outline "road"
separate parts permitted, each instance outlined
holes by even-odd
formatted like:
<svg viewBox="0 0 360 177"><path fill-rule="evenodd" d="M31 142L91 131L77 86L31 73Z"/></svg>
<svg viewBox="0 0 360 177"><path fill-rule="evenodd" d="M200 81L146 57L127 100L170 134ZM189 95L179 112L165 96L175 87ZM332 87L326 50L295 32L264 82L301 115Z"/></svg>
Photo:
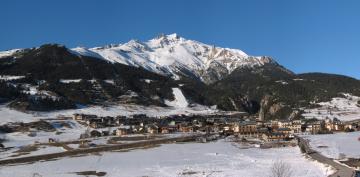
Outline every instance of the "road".
<svg viewBox="0 0 360 177"><path fill-rule="evenodd" d="M301 137L297 137L299 144L298 144L301 149L313 159L319 161L320 163L327 164L333 167L337 170L335 173L330 175L329 177L354 177L355 173L355 172L353 169L346 166L342 164L338 163L331 159L327 157L312 149L311 148L309 144L309 141Z"/></svg>

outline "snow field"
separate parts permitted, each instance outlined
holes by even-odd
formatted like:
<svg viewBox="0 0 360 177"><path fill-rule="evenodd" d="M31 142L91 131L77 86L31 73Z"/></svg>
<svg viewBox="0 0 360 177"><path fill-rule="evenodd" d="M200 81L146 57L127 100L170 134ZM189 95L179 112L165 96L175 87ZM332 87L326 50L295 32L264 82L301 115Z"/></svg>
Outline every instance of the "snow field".
<svg viewBox="0 0 360 177"><path fill-rule="evenodd" d="M232 176L261 177L265 177L269 176L271 166L275 160L280 160L288 163L291 167L294 176L301 177L325 177L333 172L330 168L318 163L305 158L297 147L265 149L252 148L250 149L240 149L233 143L222 141L203 143L166 144L159 147L148 149L140 149L127 152L107 152L97 155L63 158L55 161L39 162L31 164L12 166L4 166L0 167L0 176L9 176L28 177L35 173L48 177L63 177L78 176L73 172L90 171L106 172L109 177L121 175L125 177L148 176L168 177L177 176L215 176L219 177Z"/></svg>

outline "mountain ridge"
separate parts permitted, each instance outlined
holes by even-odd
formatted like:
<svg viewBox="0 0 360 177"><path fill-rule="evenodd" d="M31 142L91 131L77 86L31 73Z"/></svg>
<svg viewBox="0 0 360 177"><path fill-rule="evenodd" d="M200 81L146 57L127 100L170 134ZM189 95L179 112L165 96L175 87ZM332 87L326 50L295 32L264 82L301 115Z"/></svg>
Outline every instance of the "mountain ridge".
<svg viewBox="0 0 360 177"><path fill-rule="evenodd" d="M70 50L76 54L95 57L103 59L113 63L119 63L131 66L142 67L148 70L159 74L173 77L175 79L179 79L182 75L194 77L206 83L212 83L223 78L234 70L239 67L246 67L261 66L267 63L278 65L276 61L269 57L262 57L250 56L240 50L213 46L196 41L183 38L174 33L169 35L161 35L146 42L142 42L137 40L131 40L125 44L109 45L104 47L84 48L77 47ZM208 76L213 74L213 77Z"/></svg>

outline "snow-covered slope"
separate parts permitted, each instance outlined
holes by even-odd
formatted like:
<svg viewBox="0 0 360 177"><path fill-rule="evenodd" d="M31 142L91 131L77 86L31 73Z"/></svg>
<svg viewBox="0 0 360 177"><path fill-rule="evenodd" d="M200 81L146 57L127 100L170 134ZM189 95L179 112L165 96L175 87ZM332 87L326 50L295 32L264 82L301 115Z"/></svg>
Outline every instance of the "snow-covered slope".
<svg viewBox="0 0 360 177"><path fill-rule="evenodd" d="M336 118L343 121L348 121L360 119L360 106L357 101L360 101L360 97L351 95L352 94L345 93L344 92L343 97L336 97L331 100L332 101L326 102L321 102L316 104L320 106L318 107L310 109L305 109L304 112L303 117L311 119L311 118L324 119L329 118L331 119Z"/></svg>
<svg viewBox="0 0 360 177"><path fill-rule="evenodd" d="M173 94L175 98L173 101L169 101L165 100L165 104L169 105L168 106L184 108L188 106L188 103L185 97L182 92L179 88L172 88L173 92Z"/></svg>
<svg viewBox="0 0 360 177"><path fill-rule="evenodd" d="M21 51L21 49L11 49L13 50L1 51L0 52L0 58L2 58L14 55L15 53Z"/></svg>
<svg viewBox="0 0 360 177"><path fill-rule="evenodd" d="M183 75L198 78L207 83L221 79L225 75L230 73L237 68L242 67L246 67L261 66L267 63L277 63L268 57L257 57L249 56L241 50L217 47L205 44L192 40L188 40L175 34L170 35L162 35L150 40L146 42L142 42L137 40L132 40L124 44L104 46L106 47L85 48L79 47L71 49L72 52L79 55L89 56L103 59L113 63L119 63L137 67L142 67L150 71L164 75L171 76L176 79Z"/></svg>

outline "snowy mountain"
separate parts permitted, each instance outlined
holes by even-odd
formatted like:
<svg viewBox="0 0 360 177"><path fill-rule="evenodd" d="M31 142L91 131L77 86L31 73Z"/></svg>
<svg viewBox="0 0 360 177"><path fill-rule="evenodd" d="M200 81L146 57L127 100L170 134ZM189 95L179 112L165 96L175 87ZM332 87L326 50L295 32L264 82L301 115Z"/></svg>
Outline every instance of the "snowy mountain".
<svg viewBox="0 0 360 177"><path fill-rule="evenodd" d="M70 49L62 45L54 44L46 44L36 48L18 49L0 52L0 103L9 103L10 107L20 110L43 111L74 108L78 105L100 105L117 104L154 105L158 106L184 108L199 104L209 106L216 105L219 110L240 111L245 111L251 114L262 113L266 115L265 119L273 119L286 118L292 115L300 115L301 109L310 107L312 102L326 102L342 93L348 93L355 96L360 96L360 81L346 76L318 73L295 74L282 66L269 57L259 57L249 56L240 50L217 47L182 38L175 34L170 35L163 35L145 42L133 40L123 44L92 48L76 48Z"/></svg>
<svg viewBox="0 0 360 177"><path fill-rule="evenodd" d="M162 35L150 40L146 42L142 42L137 40L132 40L124 44L116 45L111 45L103 47L87 48L79 47L71 49L72 52L81 56L89 56L99 58L114 63L119 63L131 66L140 67L159 74L173 77L174 79L178 79L184 76L200 79L206 83L211 83L225 77L237 68L262 66L268 63L278 65L275 61L268 57L259 57L249 56L241 50L217 47L201 43L193 40L189 40L181 37L176 34L172 34L168 35Z"/></svg>

